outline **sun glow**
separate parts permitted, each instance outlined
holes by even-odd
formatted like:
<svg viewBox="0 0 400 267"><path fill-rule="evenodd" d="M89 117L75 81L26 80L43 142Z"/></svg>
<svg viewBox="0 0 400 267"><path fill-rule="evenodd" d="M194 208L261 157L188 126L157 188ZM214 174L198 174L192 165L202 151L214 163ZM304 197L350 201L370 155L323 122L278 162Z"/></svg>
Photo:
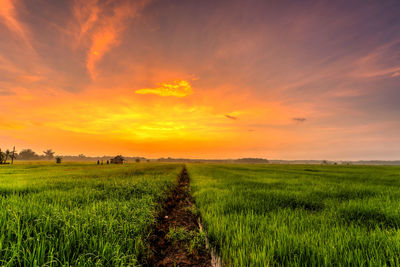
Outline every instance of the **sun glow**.
<svg viewBox="0 0 400 267"><path fill-rule="evenodd" d="M172 82L161 83L160 82L159 87L153 88L147 88L136 90L135 93L140 94L154 94L160 96L167 96L184 97L189 95L193 93L192 87L191 86L189 82L184 80L177 80Z"/></svg>

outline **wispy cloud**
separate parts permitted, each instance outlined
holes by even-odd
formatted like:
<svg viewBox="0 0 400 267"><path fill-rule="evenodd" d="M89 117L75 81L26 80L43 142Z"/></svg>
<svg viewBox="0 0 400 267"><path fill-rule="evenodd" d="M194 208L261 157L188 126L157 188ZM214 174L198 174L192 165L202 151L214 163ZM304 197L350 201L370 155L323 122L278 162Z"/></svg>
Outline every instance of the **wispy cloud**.
<svg viewBox="0 0 400 267"><path fill-rule="evenodd" d="M225 117L229 119L235 120L239 119L237 117L226 114L225 116L224 114Z"/></svg>
<svg viewBox="0 0 400 267"><path fill-rule="evenodd" d="M77 0L75 1L74 10L74 14L79 24L79 31L78 40L80 41L83 36L93 27L98 19L100 9L98 5L98 0L91 0L83 1Z"/></svg>
<svg viewBox="0 0 400 267"><path fill-rule="evenodd" d="M20 38L22 39L22 40L28 48L33 50L29 40L27 31L17 18L16 6L15 5L20 1L16 0L0 0L0 20L6 25L8 29L14 33Z"/></svg>
<svg viewBox="0 0 400 267"><path fill-rule="evenodd" d="M300 117L296 117L292 118L293 121L300 122L301 123L306 121L306 118Z"/></svg>
<svg viewBox="0 0 400 267"><path fill-rule="evenodd" d="M4 0L0 0L0 16L2 17L3 21L8 28L19 35L20 37L25 38L25 31L22 26L16 18L16 13L14 4L18 1Z"/></svg>
<svg viewBox="0 0 400 267"><path fill-rule="evenodd" d="M191 86L189 82L184 80L177 80L172 82L161 83L160 82L159 87L153 88L146 88L140 89L135 91L135 93L140 94L153 94L161 96L167 96L184 97L190 95L193 91Z"/></svg>
<svg viewBox="0 0 400 267"><path fill-rule="evenodd" d="M398 72L396 72L391 75L391 77L396 77L400 76L400 71Z"/></svg>
<svg viewBox="0 0 400 267"><path fill-rule="evenodd" d="M400 40L395 40L379 47L374 50L368 54L362 57L356 62L355 66L355 70L353 73L354 76L364 78L372 78L379 77L383 76L394 77L398 76L400 71L400 66L399 61L400 55L397 51L400 44Z"/></svg>
<svg viewBox="0 0 400 267"><path fill-rule="evenodd" d="M14 93L9 90L4 89L0 88L0 96L6 96L14 94Z"/></svg>
<svg viewBox="0 0 400 267"><path fill-rule="evenodd" d="M116 2L110 1L103 4L96 0L85 1L79 0L75 2L74 13L79 25L79 30L78 41L80 42L83 38L88 36L90 42L90 46L87 53L86 64L87 69L93 81L99 75L95 67L108 51L119 45L121 35L126 28L127 20L136 16L148 1L136 1L133 3L129 1Z"/></svg>

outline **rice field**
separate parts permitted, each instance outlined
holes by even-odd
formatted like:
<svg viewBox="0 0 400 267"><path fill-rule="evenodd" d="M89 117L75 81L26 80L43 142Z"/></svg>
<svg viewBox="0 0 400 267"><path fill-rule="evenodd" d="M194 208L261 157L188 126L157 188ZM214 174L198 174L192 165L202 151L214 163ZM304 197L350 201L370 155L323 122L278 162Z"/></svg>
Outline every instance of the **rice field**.
<svg viewBox="0 0 400 267"><path fill-rule="evenodd" d="M103 165L72 163L57 164L32 163L0 166L0 265L15 266L130 266L145 262L147 255L147 240L161 203L167 193L176 183L176 178L183 166L178 164L148 164Z"/></svg>
<svg viewBox="0 0 400 267"><path fill-rule="evenodd" d="M192 180L191 185L197 208L200 213L210 241L216 248L226 266L355 266L378 266L385 265L396 266L400 265L400 167L378 166L266 165L190 164L187 167Z"/></svg>
<svg viewBox="0 0 400 267"><path fill-rule="evenodd" d="M375 166L232 164L188 164L187 168L191 179L191 192L195 200L196 212L200 215L209 240L221 257L225 266L295 266L400 265L400 167L390 166ZM0 265L14 266L135 266L146 264L149 256L149 238L161 209L161 204L177 183L177 178L182 169L182 164L145 163L118 165L102 165L78 163L24 163L0 166Z"/></svg>

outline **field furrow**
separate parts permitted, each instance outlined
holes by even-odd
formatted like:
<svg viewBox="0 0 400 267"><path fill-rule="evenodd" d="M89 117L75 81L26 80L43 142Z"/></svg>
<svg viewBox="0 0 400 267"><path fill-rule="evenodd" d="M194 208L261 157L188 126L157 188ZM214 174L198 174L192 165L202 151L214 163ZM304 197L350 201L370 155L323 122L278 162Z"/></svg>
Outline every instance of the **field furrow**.
<svg viewBox="0 0 400 267"><path fill-rule="evenodd" d="M211 256L206 247L206 237L204 233L200 231L197 216L190 192L190 179L187 172L186 167L184 167L178 178L178 184L164 203L164 208L159 217L151 239L151 247L153 252L153 256L150 262L150 266L211 266Z"/></svg>

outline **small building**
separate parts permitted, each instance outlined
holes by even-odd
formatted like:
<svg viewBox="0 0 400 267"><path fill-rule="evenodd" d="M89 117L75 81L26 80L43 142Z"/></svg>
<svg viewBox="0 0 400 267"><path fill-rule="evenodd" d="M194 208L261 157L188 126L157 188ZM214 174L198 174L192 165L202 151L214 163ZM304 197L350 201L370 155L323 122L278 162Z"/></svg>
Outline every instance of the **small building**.
<svg viewBox="0 0 400 267"><path fill-rule="evenodd" d="M123 157L120 155L119 155L115 157L111 159L110 158L110 163L113 164L123 164L125 160L124 157Z"/></svg>

